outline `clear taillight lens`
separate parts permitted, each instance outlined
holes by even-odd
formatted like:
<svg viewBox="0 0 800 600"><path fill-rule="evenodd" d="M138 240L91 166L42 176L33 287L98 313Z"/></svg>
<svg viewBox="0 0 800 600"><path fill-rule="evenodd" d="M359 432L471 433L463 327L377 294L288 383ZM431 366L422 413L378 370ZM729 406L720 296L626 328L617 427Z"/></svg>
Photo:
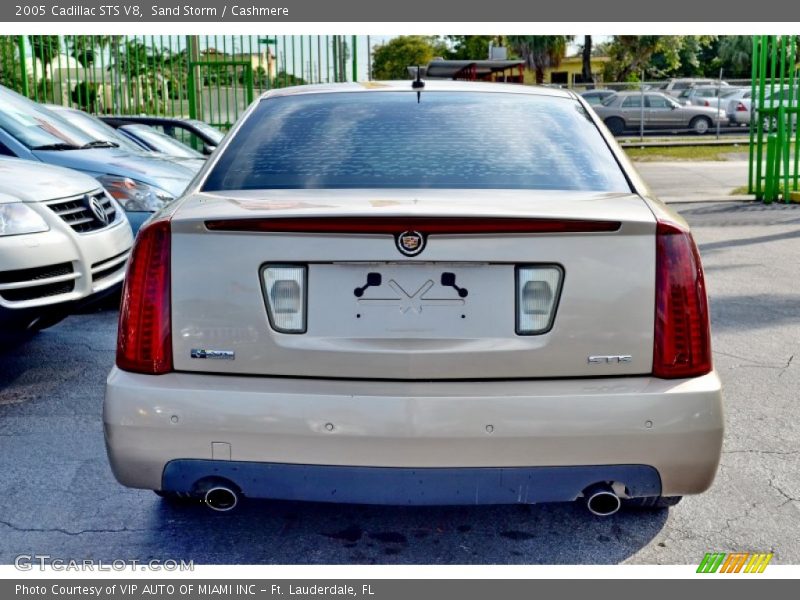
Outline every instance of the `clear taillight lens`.
<svg viewBox="0 0 800 600"><path fill-rule="evenodd" d="M306 329L306 290L307 270L306 266L286 265L269 265L262 269L262 281L271 327L277 331L284 333L304 333Z"/></svg>
<svg viewBox="0 0 800 600"><path fill-rule="evenodd" d="M657 225L656 250L656 306L653 363L653 375L662 378L684 378L704 375L712 370L712 360L708 306L702 266L697 248L690 233L679 224L660 221Z"/></svg>
<svg viewBox="0 0 800 600"><path fill-rule="evenodd" d="M533 335L545 333L551 329L560 293L563 274L561 267L554 266L522 266L517 268L517 298L516 302L517 318L516 332L520 335Z"/></svg>
<svg viewBox="0 0 800 600"><path fill-rule="evenodd" d="M123 287L119 321L116 363L120 369L144 374L163 374L173 370L171 331L171 316L170 257L171 237L169 220L165 218L150 221L140 229L133 247Z"/></svg>

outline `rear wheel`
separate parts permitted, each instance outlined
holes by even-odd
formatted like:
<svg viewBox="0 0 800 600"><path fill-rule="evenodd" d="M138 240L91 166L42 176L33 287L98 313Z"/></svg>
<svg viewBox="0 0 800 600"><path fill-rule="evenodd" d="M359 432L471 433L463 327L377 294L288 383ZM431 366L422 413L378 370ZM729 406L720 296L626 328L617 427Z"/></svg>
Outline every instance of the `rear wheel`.
<svg viewBox="0 0 800 600"><path fill-rule="evenodd" d="M666 497L658 496L631 498L623 500L623 506L629 509L638 510L650 510L668 508L676 505L682 500L682 496L670 496Z"/></svg>
<svg viewBox="0 0 800 600"><path fill-rule="evenodd" d="M611 117L605 120L606 125L612 134L616 136L624 134L625 126L624 122L622 119L615 117Z"/></svg>
<svg viewBox="0 0 800 600"><path fill-rule="evenodd" d="M690 123L690 127L696 134L701 135L707 133L710 128L712 124L710 119L706 117L695 117Z"/></svg>

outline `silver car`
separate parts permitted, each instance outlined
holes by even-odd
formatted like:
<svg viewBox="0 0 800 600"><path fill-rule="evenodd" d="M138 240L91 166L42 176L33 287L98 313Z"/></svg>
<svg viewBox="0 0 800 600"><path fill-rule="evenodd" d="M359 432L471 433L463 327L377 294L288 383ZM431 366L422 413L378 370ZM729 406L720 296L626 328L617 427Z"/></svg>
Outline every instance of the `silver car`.
<svg viewBox="0 0 800 600"><path fill-rule="evenodd" d="M124 276L127 258L133 241L131 230L121 207L93 178L78 172L37 162L1 157L0 162L0 338L8 331L39 330L51 326L82 305L94 302L118 290Z"/></svg>
<svg viewBox="0 0 800 600"><path fill-rule="evenodd" d="M382 504L510 504L582 500L596 515L612 515L623 504L640 507L671 506L681 495L702 493L714 481L724 431L720 380L713 367L705 285L697 247L682 217L651 196L606 128L581 98L567 90L492 83L427 81L423 88L404 81L376 85L342 84L276 89L261 96L237 123L182 198L155 215L137 236L123 293L116 362L108 378L104 406L105 437L112 471L123 485L204 500L213 510L230 510L244 497Z"/></svg>
<svg viewBox="0 0 800 600"><path fill-rule="evenodd" d="M701 106L685 106L662 92L620 92L608 98L599 106L592 107L614 135L621 135L630 130L638 130L644 118L644 130L688 130L698 134L704 134L718 123L722 126L728 125L728 118L725 110Z"/></svg>

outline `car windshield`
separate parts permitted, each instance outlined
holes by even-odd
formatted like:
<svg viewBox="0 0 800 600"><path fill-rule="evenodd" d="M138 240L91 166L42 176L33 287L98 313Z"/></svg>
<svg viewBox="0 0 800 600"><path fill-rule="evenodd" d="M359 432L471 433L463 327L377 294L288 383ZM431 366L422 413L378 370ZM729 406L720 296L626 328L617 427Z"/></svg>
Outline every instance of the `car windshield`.
<svg viewBox="0 0 800 600"><path fill-rule="evenodd" d="M120 126L120 130L128 132L133 136L144 141L149 146L160 152L172 156L192 158L204 158L203 155L170 136L155 129L149 126L140 124L133 124Z"/></svg>
<svg viewBox="0 0 800 600"><path fill-rule="evenodd" d="M604 106L610 106L615 100L617 96L616 92L603 99L601 103Z"/></svg>
<svg viewBox="0 0 800 600"><path fill-rule="evenodd" d="M93 140L103 142L108 142L128 151L138 153L142 153L143 149L132 141L119 134L115 129L93 116L81 111L69 109L63 110L56 109L55 112L71 124L93 138Z"/></svg>
<svg viewBox="0 0 800 600"><path fill-rule="evenodd" d="M77 149L89 145L96 140L51 111L10 90L3 88L0 91L0 127L25 146L31 149Z"/></svg>
<svg viewBox="0 0 800 600"><path fill-rule="evenodd" d="M205 191L256 189L313 188L483 188L587 190L629 192L630 187L605 140L581 104L572 99L542 95L490 92L422 92L418 100L417 94L404 91L307 94L263 99L227 146L205 182Z"/></svg>

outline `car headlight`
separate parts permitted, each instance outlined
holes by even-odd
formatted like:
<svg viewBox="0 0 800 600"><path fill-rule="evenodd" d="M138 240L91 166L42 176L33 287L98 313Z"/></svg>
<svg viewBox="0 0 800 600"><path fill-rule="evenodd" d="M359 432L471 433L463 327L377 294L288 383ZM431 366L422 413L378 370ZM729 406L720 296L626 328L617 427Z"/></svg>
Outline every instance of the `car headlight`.
<svg viewBox="0 0 800 600"><path fill-rule="evenodd" d="M104 175L97 178L113 198L117 200L126 211L144 211L153 212L158 210L174 199L172 195L156 187L124 177Z"/></svg>
<svg viewBox="0 0 800 600"><path fill-rule="evenodd" d="M48 231L49 227L43 218L30 207L20 202L14 202L15 203L0 204L0 236L7 236L23 234L36 233Z"/></svg>

